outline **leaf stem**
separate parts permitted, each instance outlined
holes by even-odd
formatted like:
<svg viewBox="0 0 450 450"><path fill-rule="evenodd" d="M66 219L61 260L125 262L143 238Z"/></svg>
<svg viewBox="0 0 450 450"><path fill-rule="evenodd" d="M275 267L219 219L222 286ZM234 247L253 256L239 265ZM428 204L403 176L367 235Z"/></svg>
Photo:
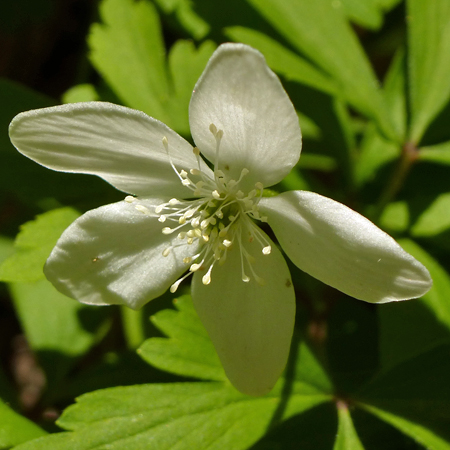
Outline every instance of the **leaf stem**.
<svg viewBox="0 0 450 450"><path fill-rule="evenodd" d="M403 145L400 158L396 167L392 174L391 179L382 192L375 208L372 218L373 222L378 222L381 215L384 209L396 196L403 186L405 180L412 166L419 158L419 150L413 142L407 142Z"/></svg>

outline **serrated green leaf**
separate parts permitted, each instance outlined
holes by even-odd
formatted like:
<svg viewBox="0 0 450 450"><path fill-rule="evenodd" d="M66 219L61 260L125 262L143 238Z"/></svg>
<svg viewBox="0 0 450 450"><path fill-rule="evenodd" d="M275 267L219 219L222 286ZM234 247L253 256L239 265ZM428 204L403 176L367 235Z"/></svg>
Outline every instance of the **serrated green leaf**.
<svg viewBox="0 0 450 450"><path fill-rule="evenodd" d="M402 247L427 267L433 280L433 288L420 299L407 302L385 305L378 309L380 337L380 359L382 367L391 367L428 350L444 341L450 340L450 275L423 249L416 243L410 240L404 239L399 241Z"/></svg>
<svg viewBox="0 0 450 450"><path fill-rule="evenodd" d="M338 415L338 430L333 450L365 450L355 430L351 416L347 406L342 403L337 403Z"/></svg>
<svg viewBox="0 0 450 450"><path fill-rule="evenodd" d="M170 338L150 338L139 348L139 353L146 361L159 368L176 374L203 379L227 381L214 348L203 325L200 321L189 297L185 296L175 300L175 305L178 311L168 310L161 311L152 317L153 324ZM319 391L331 392L332 388L329 379L306 345L302 344L299 350L299 355L295 363L295 382L316 386Z"/></svg>
<svg viewBox="0 0 450 450"><path fill-rule="evenodd" d="M10 283L10 289L13 301L17 314L30 346L37 355L39 360L47 375L47 385L51 387L64 376L77 360L81 356L98 340L99 327L104 321L104 310L84 305L59 293L46 279L31 283Z"/></svg>
<svg viewBox="0 0 450 450"><path fill-rule="evenodd" d="M5 260L0 267L0 280L8 282L32 282L45 278L42 270L46 260L61 234L79 215L76 211L70 208L62 208L39 215L35 220L23 224L14 244L15 253Z"/></svg>
<svg viewBox="0 0 450 450"><path fill-rule="evenodd" d="M6 449L24 442L46 435L45 431L29 420L14 411L0 400L0 449Z"/></svg>
<svg viewBox="0 0 450 450"><path fill-rule="evenodd" d="M185 135L189 135L188 112L188 107L194 86L204 69L208 61L217 46L210 41L205 41L197 50L192 42L179 40L173 46L170 51L168 61L168 68L171 79L171 89L166 108L173 119L173 127L181 133Z"/></svg>
<svg viewBox="0 0 450 450"><path fill-rule="evenodd" d="M327 93L334 95L338 93L338 88L334 80L318 69L306 60L285 47L277 41L258 31L242 27L230 27L225 30L226 35L236 42L241 42L251 46L257 49L263 53L269 66L276 72L282 76L287 80L298 82Z"/></svg>
<svg viewBox="0 0 450 450"><path fill-rule="evenodd" d="M100 5L100 14L103 24L96 23L92 25L88 41L91 52L90 57L93 64L111 86L117 94L126 104L142 111L147 112L165 123L170 124L170 118L164 108L163 103L169 92L165 62L165 49L158 15L153 5L147 0L136 2L132 0L104 0Z"/></svg>
<svg viewBox="0 0 450 450"><path fill-rule="evenodd" d="M218 382L155 384L107 389L84 395L78 399L78 403L68 408L57 423L65 429L75 430L71 433L60 433L19 446L16 450L42 450L52 448L52 450L118 449L149 450L155 448L159 450L216 449L232 448L236 450L247 448L265 433L274 416L279 410L281 400L279 388L266 397L256 398L245 396L226 384ZM282 407L281 420L303 412L330 399L330 396L313 387L301 383L294 385L290 396Z"/></svg>
<svg viewBox="0 0 450 450"><path fill-rule="evenodd" d="M59 419L58 424L72 433L59 433L20 446L15 450L60 450L127 449L140 450L157 448L159 450L246 449L260 438L271 426L332 399L332 388L328 377L307 346L295 339L292 354L285 377L279 381L271 393L263 397L252 397L241 394L227 382L208 382L152 384L106 389L81 396L76 404L69 407ZM211 344L205 345L206 333L196 316L190 298L184 297L177 301L178 313L157 313L155 323L171 336L166 345L169 355L185 338L191 346L200 349L206 362L203 368L213 367L216 356ZM199 370L198 358L190 365L182 365L193 355L197 358L196 349L186 348L186 354L173 357L169 369L178 372L180 367L187 367L186 374L191 376ZM152 349L150 345L146 352L146 357L151 357Z"/></svg>
<svg viewBox="0 0 450 450"><path fill-rule="evenodd" d="M426 1L420 0L407 0L409 64L410 99L412 114L410 132L410 140L415 143L419 143L429 124L449 101L450 95L450 60L448 56L450 52L450 2L443 0Z"/></svg>
<svg viewBox="0 0 450 450"><path fill-rule="evenodd" d="M437 435L433 430L397 415L388 412L376 407L367 405L359 405L366 410L387 423L388 423L412 438L417 442L421 444L426 448L430 450L450 450L450 443Z"/></svg>
<svg viewBox="0 0 450 450"><path fill-rule="evenodd" d="M209 32L211 28L207 21L203 20L195 11L193 3L189 0L155 0L156 4L167 14L175 14L178 21L193 37L194 39L199 40L205 37Z"/></svg>
<svg viewBox="0 0 450 450"><path fill-rule="evenodd" d="M393 139L397 139L387 115L383 97L379 89L377 80L356 36L345 17L341 3L324 0L317 0L313 2L306 0L246 0L296 48L307 56L336 80L343 97L353 106L364 114L375 119L384 133Z"/></svg>
<svg viewBox="0 0 450 450"><path fill-rule="evenodd" d="M227 380L219 359L205 329L193 308L192 302L188 296L175 299L174 304L178 311L170 310L164 310L159 312L151 318L153 324L170 338L150 338L141 346L138 352L142 358L155 367L179 375L188 376L205 380L212 380L223 381Z"/></svg>
<svg viewBox="0 0 450 450"><path fill-rule="evenodd" d="M92 24L89 42L92 62L124 104L142 111L163 122L181 134L187 135L189 131L188 116L188 105L193 88L215 48L211 42L204 42L197 51L191 42L179 41L175 44L170 52L167 65L163 38L158 14L152 3L147 0L136 2L132 0L103 0L100 7L100 12L103 23Z"/></svg>
<svg viewBox="0 0 450 450"><path fill-rule="evenodd" d="M99 100L99 96L95 88L92 84L79 84L69 89L63 94L62 99L62 103L73 103L82 102L95 101Z"/></svg>
<svg viewBox="0 0 450 450"><path fill-rule="evenodd" d="M440 164L450 165L450 142L444 142L446 143L438 144L433 146L421 147L419 154L419 161L428 161Z"/></svg>
<svg viewBox="0 0 450 450"><path fill-rule="evenodd" d="M367 0L363 1L357 0L340 0L342 3L345 10L346 14L351 21L363 27L374 30L378 30L381 26L383 22L383 16L376 0Z"/></svg>

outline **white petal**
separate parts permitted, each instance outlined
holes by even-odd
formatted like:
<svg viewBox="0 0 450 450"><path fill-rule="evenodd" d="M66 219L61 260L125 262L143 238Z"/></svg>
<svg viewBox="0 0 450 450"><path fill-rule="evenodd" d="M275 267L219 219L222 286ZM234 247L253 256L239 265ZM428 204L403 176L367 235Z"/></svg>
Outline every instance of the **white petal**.
<svg viewBox="0 0 450 450"><path fill-rule="evenodd" d="M83 303L92 304L125 304L135 309L164 293L177 278L188 268L182 261L184 257L191 256L197 251L196 245L184 245L173 235L164 235L161 231L164 225L153 215L147 215L137 210L134 203L123 201L96 209L88 212L74 222L62 235L47 261L44 271L47 277L60 292ZM151 210L153 205L161 204L161 200L139 200L137 203ZM175 246L165 258L162 254L172 243L173 239Z"/></svg>
<svg viewBox="0 0 450 450"><path fill-rule="evenodd" d="M182 197L190 196L190 191L183 186L170 165L169 158L162 142L163 137L167 137L170 155L177 168L187 170L198 166L190 144L165 125L141 112L112 104L99 102L69 104L25 112L15 117L10 126L10 138L17 149L26 156L47 167L58 171L94 174L103 178L120 190L139 195L146 195Z"/></svg>
<svg viewBox="0 0 450 450"><path fill-rule="evenodd" d="M277 77L268 67L261 53L243 44L223 44L216 50L195 87L189 108L191 132L195 142L201 151L211 162L216 163L216 141L209 128L211 123L223 132L220 148L220 169L236 180L244 167L251 171L246 178L252 189L255 182L262 182L264 186L269 186L281 181L298 161L301 149L301 134L297 115L291 102Z"/></svg>
<svg viewBox="0 0 450 450"><path fill-rule="evenodd" d="M225 264L215 266L212 272L212 279L209 285L202 284L202 272L196 272L193 279L192 292L193 303L215 347L229 380L239 391L251 395L263 395L270 391L282 372L287 361L294 324L295 308L295 297L289 272L285 260L274 244L270 255L263 255L259 243L246 244L247 250L255 257L254 270L266 283L262 286L257 283L249 270L245 270L252 279L246 283L242 281L240 252L237 246L230 249Z"/></svg>
<svg viewBox="0 0 450 450"><path fill-rule="evenodd" d="M432 281L426 268L405 251L388 235L367 219L345 206L332 200L310 192L295 191L282 194L276 197L262 199L260 203L260 212L268 217L268 221L286 254L299 268L329 285L355 298L369 302L378 303L416 298L426 293L432 285Z"/></svg>

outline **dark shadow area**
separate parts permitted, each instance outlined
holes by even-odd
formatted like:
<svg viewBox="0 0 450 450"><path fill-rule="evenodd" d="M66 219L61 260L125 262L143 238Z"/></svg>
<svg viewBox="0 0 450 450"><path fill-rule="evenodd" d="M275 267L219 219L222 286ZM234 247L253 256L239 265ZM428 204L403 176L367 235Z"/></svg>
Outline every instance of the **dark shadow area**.
<svg viewBox="0 0 450 450"><path fill-rule="evenodd" d="M327 403L316 407L300 415L290 418L275 428L250 448L249 450L327 450L332 449L337 429L337 418L335 406L331 403Z"/></svg>
<svg viewBox="0 0 450 450"><path fill-rule="evenodd" d="M351 411L352 418L355 428L365 450L423 450L424 447L417 443L411 438L405 435L400 431L363 410L356 408Z"/></svg>
<svg viewBox="0 0 450 450"><path fill-rule="evenodd" d="M328 319L328 332L326 347L330 374L333 380L337 392L344 395L353 392L360 386L373 376L379 367L378 354L378 322L375 306L344 295L339 295L330 311Z"/></svg>
<svg viewBox="0 0 450 450"><path fill-rule="evenodd" d="M297 361L300 356L299 354L300 342L300 336L294 334L294 336L291 345L288 362L284 374L284 382L281 394L281 399L272 417L267 429L270 430L278 424L284 415L287 404L292 393L293 387L295 380L295 376Z"/></svg>
<svg viewBox="0 0 450 450"><path fill-rule="evenodd" d="M450 342L438 346L431 350L394 367L389 371L379 376L365 386L358 396L362 401L399 416L410 420L434 431L445 439L450 439L450 430L448 426L450 418Z"/></svg>

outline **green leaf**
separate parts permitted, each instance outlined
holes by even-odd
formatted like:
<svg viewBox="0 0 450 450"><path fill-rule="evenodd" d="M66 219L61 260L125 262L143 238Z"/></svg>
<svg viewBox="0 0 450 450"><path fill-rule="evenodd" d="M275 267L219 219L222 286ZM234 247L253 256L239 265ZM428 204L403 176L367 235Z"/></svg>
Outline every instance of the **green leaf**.
<svg viewBox="0 0 450 450"><path fill-rule="evenodd" d="M62 97L62 103L72 103L83 102L96 101L100 99L98 94L95 88L92 84L81 84L74 86L65 92Z"/></svg>
<svg viewBox="0 0 450 450"><path fill-rule="evenodd" d="M361 443L354 427L348 407L343 402L338 402L337 406L338 412L338 430L333 450L365 450Z"/></svg>
<svg viewBox="0 0 450 450"><path fill-rule="evenodd" d="M411 228L411 235L415 237L426 237L433 236L446 231L450 229L450 193L444 193L439 195L431 201L429 205L420 215L416 220Z"/></svg>
<svg viewBox="0 0 450 450"><path fill-rule="evenodd" d="M384 133L392 139L396 139L391 123L387 115L383 97L378 87L378 82L355 34L347 21L339 3L326 0L317 0L313 2L306 0L246 0L260 13L296 48L308 57L335 79L344 98L353 106L364 114L375 119Z"/></svg>
<svg viewBox="0 0 450 450"><path fill-rule="evenodd" d="M23 224L14 244L16 252L3 262L0 267L0 280L8 282L33 282L44 278L43 269L46 260L61 234L79 215L76 211L70 208L62 208L39 215L35 220Z"/></svg>
<svg viewBox="0 0 450 450"><path fill-rule="evenodd" d="M373 124L369 124L364 134L356 164L355 165L355 182L358 187L374 180L379 170L385 165L395 160L399 155L401 150L398 144L384 138Z"/></svg>
<svg viewBox="0 0 450 450"><path fill-rule="evenodd" d="M369 405L360 404L361 407L387 423L388 423L412 438L417 442L421 444L426 448L430 450L450 450L450 443L438 436L435 432L428 428L420 425L412 421L399 416Z"/></svg>
<svg viewBox="0 0 450 450"><path fill-rule="evenodd" d="M10 284L11 295L21 324L31 348L35 351L41 364L47 375L47 384L53 388L55 383L59 381L75 363L78 357L82 356L98 339L102 332L99 328L101 324L106 325L104 321L104 310L82 304L61 294L46 280L40 280L33 283L14 283Z"/></svg>
<svg viewBox="0 0 450 450"><path fill-rule="evenodd" d="M374 30L378 30L381 26L383 22L383 17L376 0L367 0L363 1L357 0L340 0L344 8L346 14L351 21L363 27Z"/></svg>
<svg viewBox="0 0 450 450"><path fill-rule="evenodd" d="M182 134L187 135L189 131L188 118L188 105L194 85L204 68L215 47L211 42L204 42L197 51L191 42L180 41L175 44L169 56L168 67L166 63L164 43L159 18L155 8L148 0L137 1L129 0L104 0L100 7L100 13L103 23L92 25L89 40L92 62L124 104L142 111L156 118Z"/></svg>
<svg viewBox="0 0 450 450"><path fill-rule="evenodd" d="M263 436L270 427L332 399L332 389L329 379L307 346L295 339L285 378L280 380L270 394L263 397L252 397L241 394L226 381L153 384L106 389L81 396L76 404L68 407L57 423L71 433L60 433L19 446L16 450L64 450L78 450L99 448L122 449L205 449L246 449ZM202 369L217 378L222 377L212 344L207 342L206 332L196 316L191 301L188 297L183 297L176 302L178 312L159 312L153 319L159 328L171 336L164 344L160 338L152 338L145 343L141 350L146 359L154 361L175 373L203 378ZM160 351L168 351L168 363L161 363ZM201 351L204 362L198 359Z"/></svg>
<svg viewBox="0 0 450 450"><path fill-rule="evenodd" d="M178 312L171 310L164 310L159 312L151 318L153 324L170 338L150 338L141 346L138 352L148 363L160 369L176 374L207 380L226 381L226 377L217 355L205 329L199 319L188 296L184 296L173 301Z"/></svg>
<svg viewBox="0 0 450 450"><path fill-rule="evenodd" d="M415 143L419 143L424 133L431 122L443 108L450 99L450 60L448 56L450 52L450 2L443 0L426 1L420 0L408 0L407 4L409 59L410 102L412 115L410 133L410 140Z"/></svg>
<svg viewBox="0 0 450 450"><path fill-rule="evenodd" d="M282 76L287 80L301 83L323 92L335 95L338 93L338 88L334 80L306 60L285 47L277 41L258 31L236 26L227 28L224 33L236 42L241 42L251 46L257 49L263 53L269 66L276 72Z"/></svg>
<svg viewBox="0 0 450 450"><path fill-rule="evenodd" d="M426 266L433 280L433 288L420 299L410 301L384 305L378 309L380 340L380 361L383 368L391 367L396 365L450 339L450 287L450 275L424 250L416 243L410 240L404 239L399 241L403 248Z"/></svg>
<svg viewBox="0 0 450 450"><path fill-rule="evenodd" d="M199 40L203 39L209 32L211 27L208 22L202 19L196 12L194 8L195 5L189 0L155 0L155 3L167 14L175 14L178 21L193 37L194 39Z"/></svg>
<svg viewBox="0 0 450 450"><path fill-rule="evenodd" d="M419 154L419 161L428 161L440 164L446 165L450 165L450 142L446 142L440 144L424 147L421 148Z"/></svg>
<svg viewBox="0 0 450 450"><path fill-rule="evenodd" d="M14 411L0 400L0 449L6 449L24 442L46 435L46 432L29 420Z"/></svg>
<svg viewBox="0 0 450 450"><path fill-rule="evenodd" d="M383 88L386 104L392 120L393 125L396 129L397 135L401 137L404 142L406 136L407 120L406 80L406 57L404 48L400 47L396 52L386 75Z"/></svg>
<svg viewBox="0 0 450 450"><path fill-rule="evenodd" d="M173 128L185 135L189 135L188 109L190 100L194 86L204 69L208 61L217 46L210 41L205 41L197 50L192 42L179 40L173 46L170 51L168 61L171 80L171 89L169 98L167 100L166 108L172 120Z"/></svg>
<svg viewBox="0 0 450 450"><path fill-rule="evenodd" d="M147 112L150 108L153 115L165 123L169 121L162 103L167 96L169 89L165 64L165 49L158 15L152 4L146 0L137 2L130 0L104 0L100 5L100 15L104 24L92 24L88 41L91 52L90 57L93 64L125 103L135 108Z"/></svg>

